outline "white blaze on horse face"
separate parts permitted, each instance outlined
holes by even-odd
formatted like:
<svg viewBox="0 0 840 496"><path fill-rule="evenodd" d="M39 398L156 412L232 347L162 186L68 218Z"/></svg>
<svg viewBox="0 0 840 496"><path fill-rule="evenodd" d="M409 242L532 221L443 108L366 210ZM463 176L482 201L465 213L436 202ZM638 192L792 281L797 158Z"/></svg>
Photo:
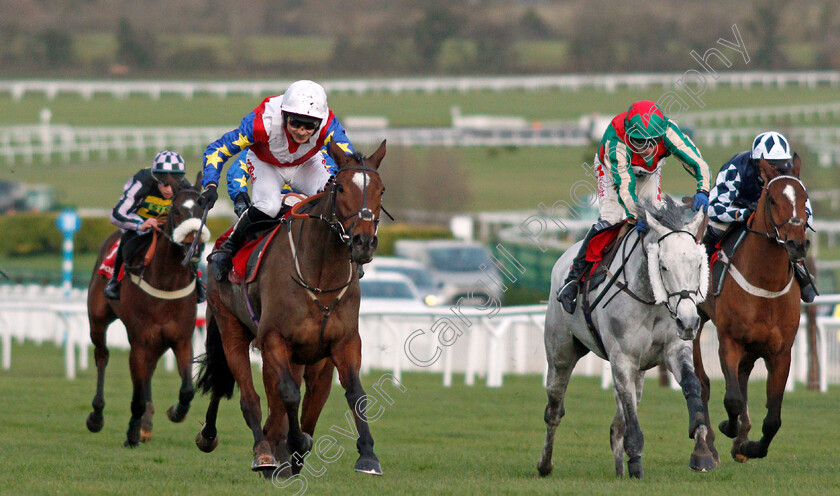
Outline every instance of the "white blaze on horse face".
<svg viewBox="0 0 840 496"><path fill-rule="evenodd" d="M364 190L366 186L367 176L362 172L356 172L353 176L352 182L357 185L361 191L365 191Z"/></svg>
<svg viewBox="0 0 840 496"><path fill-rule="evenodd" d="M797 217L796 206L796 195L795 190L792 185L786 185L783 190L783 194L789 199L793 206L793 212L792 217Z"/></svg>
<svg viewBox="0 0 840 496"><path fill-rule="evenodd" d="M192 199L187 199L182 205L183 208L188 209L192 209L195 205L195 201Z"/></svg>

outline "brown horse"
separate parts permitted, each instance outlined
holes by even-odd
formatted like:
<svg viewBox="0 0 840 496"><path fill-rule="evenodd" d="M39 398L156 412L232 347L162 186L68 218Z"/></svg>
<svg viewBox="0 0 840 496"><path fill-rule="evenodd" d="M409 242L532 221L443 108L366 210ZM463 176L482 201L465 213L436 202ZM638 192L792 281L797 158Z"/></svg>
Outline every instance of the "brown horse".
<svg viewBox="0 0 840 496"><path fill-rule="evenodd" d="M198 233L202 210L197 206L198 189L184 188L175 192L164 227L153 235L155 239L150 248L126 257L124 265L127 275L121 285L120 300L108 300L102 290L109 280L96 271L121 233L117 231L109 236L101 246L88 292L88 313L97 369L97 389L92 403L93 409L86 422L90 432L100 432L104 423L104 376L109 356L106 344L106 331L109 324L118 318L125 324L131 348L129 362L133 388L130 418L125 445L131 447L151 439L153 407L151 393L151 381L157 362L165 351L171 348L174 352L182 381L178 403L167 410L168 418L174 422L183 422L194 394L191 374L192 348L192 334L195 327L197 300L195 274L192 268L181 265L186 249ZM205 226L202 230L202 238L210 238Z"/></svg>
<svg viewBox="0 0 840 496"><path fill-rule="evenodd" d="M806 190L798 177L802 162L795 156L791 175L782 175L762 159L759 165L764 185L754 215L747 224L748 232L740 247L732 257L731 266L719 296L715 298L710 290L708 299L701 306L702 325L711 318L717 327L720 361L726 384L724 403L728 418L719 424L720 431L734 440L731 453L735 460L742 462L748 459L765 457L771 442L781 425L781 407L791 361L791 350L800 320L800 291L791 265L805 258L810 243L806 235ZM767 369L767 414L762 425L762 438L757 442L747 439L751 424L747 406L748 378L758 358L764 359ZM703 367L699 333L694 343L694 359L696 373L701 382L706 421L708 425L709 379ZM710 431L709 445L718 459Z"/></svg>
<svg viewBox="0 0 840 496"><path fill-rule="evenodd" d="M212 393L205 424L195 439L201 451L211 452L217 444L216 415L220 398L232 396L234 381L241 390L240 403L244 418L254 437L252 470L262 471L267 478L279 468L278 475L286 476L301 471L304 456L311 450L315 425L330 391L333 369L337 369L357 429L359 457L355 465L356 471L381 475L381 467L373 449L373 441L365 414L367 401L359 376L361 360L361 340L358 332L360 295L357 266L370 262L377 247L377 229L384 189L378 170L386 151L384 142L368 159L360 155L348 156L332 143L328 151L338 165L338 171L324 193L307 201L307 206L315 204L306 215L303 202L293 208L294 219L284 222L270 244L263 248L261 268L253 282L240 285L216 281L214 270L209 274L207 351L197 385L206 393ZM252 380L248 346L252 341L261 353L269 414L263 430L260 402ZM299 421L301 379L307 381L302 414Z"/></svg>

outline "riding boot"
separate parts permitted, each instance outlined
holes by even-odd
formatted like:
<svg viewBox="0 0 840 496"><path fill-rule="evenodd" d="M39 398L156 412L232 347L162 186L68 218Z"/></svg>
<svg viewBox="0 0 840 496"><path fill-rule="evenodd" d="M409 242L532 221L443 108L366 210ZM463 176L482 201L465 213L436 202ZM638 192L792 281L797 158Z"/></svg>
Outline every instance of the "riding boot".
<svg viewBox="0 0 840 496"><path fill-rule="evenodd" d="M802 301L809 303L813 302L818 293L812 277L808 272L806 267L804 266L804 262L799 262L794 264L794 274L800 286L801 296Z"/></svg>
<svg viewBox="0 0 840 496"><path fill-rule="evenodd" d="M241 215L228 238L224 241L218 249L214 251L208 256L208 260L211 266L215 268L216 272L216 279L223 282L232 268L232 258L242 246L246 239L247 232L251 225L261 220L269 220L268 216L252 205Z"/></svg>
<svg viewBox="0 0 840 496"><path fill-rule="evenodd" d="M103 291L107 299L120 300L120 292L121 284L119 278L119 274L123 261L124 240L121 240L117 249L112 276L109 280Z"/></svg>
<svg viewBox="0 0 840 496"><path fill-rule="evenodd" d="M709 226L706 231L702 240L702 242L706 249L707 257L710 259L715 252L717 243L721 240L725 231Z"/></svg>
<svg viewBox="0 0 840 496"><path fill-rule="evenodd" d="M559 290L556 298L562 305L565 311L570 314L574 313L577 301L576 301L580 288L580 280L589 266L589 262L585 259L588 243L596 233L604 229L598 223L592 226L587 233L573 262L568 275L561 289Z"/></svg>

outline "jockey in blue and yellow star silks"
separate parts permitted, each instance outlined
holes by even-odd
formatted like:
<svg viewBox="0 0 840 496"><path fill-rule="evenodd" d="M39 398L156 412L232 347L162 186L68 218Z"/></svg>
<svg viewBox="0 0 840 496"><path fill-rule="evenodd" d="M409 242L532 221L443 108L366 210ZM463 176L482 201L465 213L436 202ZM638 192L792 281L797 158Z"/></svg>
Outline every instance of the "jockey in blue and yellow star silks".
<svg viewBox="0 0 840 496"><path fill-rule="evenodd" d="M708 208L708 194L711 185L709 168L696 146L680 129L675 123L667 118L654 101L640 101L632 104L627 111L614 117L604 134L594 159L594 167L598 182L599 220L587 233L566 280L557 297L567 312L574 313L580 281L588 264L585 259L588 242L593 236L626 218L641 232L648 227L642 222L636 222L636 204L641 196L656 202L661 201L661 170L667 157L673 155L696 180L696 191L692 207L695 211Z"/></svg>
<svg viewBox="0 0 840 496"><path fill-rule="evenodd" d="M211 257L211 264L216 270L216 276L220 281L225 278L232 264L232 257L244 241L246 230L252 223L276 217L282 206L281 191L285 184L305 195L313 195L323 190L327 182L333 175L322 151L329 140L335 140L345 152L352 153L352 149L342 127L328 106L325 90L318 84L307 79L292 83L284 94L267 98L242 120L238 128L226 133L207 147L205 155L203 184L206 188L199 200L202 205L212 206L218 196L216 190L224 163L236 154L247 148L243 162L252 182L253 203L240 217L229 237ZM233 183L229 182L229 190L235 201L245 189L245 177L235 177Z"/></svg>

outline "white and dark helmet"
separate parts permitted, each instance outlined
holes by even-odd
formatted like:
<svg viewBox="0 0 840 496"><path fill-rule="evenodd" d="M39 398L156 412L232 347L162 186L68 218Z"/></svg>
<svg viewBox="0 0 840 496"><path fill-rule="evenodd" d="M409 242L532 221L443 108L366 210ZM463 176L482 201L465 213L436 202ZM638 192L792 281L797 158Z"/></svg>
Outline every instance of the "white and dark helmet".
<svg viewBox="0 0 840 496"><path fill-rule="evenodd" d="M780 133L773 131L769 131L760 134L756 137L753 143L751 153L751 158L755 160L763 158L768 161L786 161L792 158L791 150L788 140Z"/></svg>
<svg viewBox="0 0 840 496"><path fill-rule="evenodd" d="M326 118L329 112L327 102L326 92L322 86L310 80L300 80L290 85L284 94L281 106L281 111L286 114L294 114L300 116L305 116L322 120Z"/></svg>
<svg viewBox="0 0 840 496"><path fill-rule="evenodd" d="M154 157L151 169L153 177L160 182L164 182L166 176L173 176L174 179L179 180L185 175L185 163L181 155L173 151L161 151Z"/></svg>

